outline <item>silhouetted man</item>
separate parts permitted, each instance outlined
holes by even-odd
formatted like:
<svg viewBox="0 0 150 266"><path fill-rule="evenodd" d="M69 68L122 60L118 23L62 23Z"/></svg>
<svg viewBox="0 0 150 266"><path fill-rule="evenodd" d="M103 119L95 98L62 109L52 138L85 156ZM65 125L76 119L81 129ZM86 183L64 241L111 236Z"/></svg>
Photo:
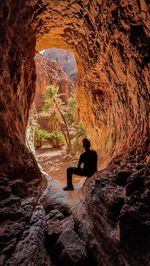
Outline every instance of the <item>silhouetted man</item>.
<svg viewBox="0 0 150 266"><path fill-rule="evenodd" d="M93 175L97 170L97 155L96 151L92 150L90 150L91 143L90 142L88 139L84 138L83 141L83 147L85 148L85 152L81 154L79 160L77 169L76 167L71 167L67 169L67 186L62 189L66 191L70 190L74 190L74 188L72 182L72 174L78 175L81 176L85 176L89 177ZM81 168L81 166L83 163L83 168Z"/></svg>

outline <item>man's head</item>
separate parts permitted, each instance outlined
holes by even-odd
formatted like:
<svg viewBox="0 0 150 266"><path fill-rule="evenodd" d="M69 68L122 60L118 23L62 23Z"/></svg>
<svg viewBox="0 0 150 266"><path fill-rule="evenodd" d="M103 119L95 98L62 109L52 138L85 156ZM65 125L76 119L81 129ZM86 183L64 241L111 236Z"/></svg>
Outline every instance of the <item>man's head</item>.
<svg viewBox="0 0 150 266"><path fill-rule="evenodd" d="M83 146L86 150L90 149L91 144L89 140L85 138L81 141L83 142Z"/></svg>

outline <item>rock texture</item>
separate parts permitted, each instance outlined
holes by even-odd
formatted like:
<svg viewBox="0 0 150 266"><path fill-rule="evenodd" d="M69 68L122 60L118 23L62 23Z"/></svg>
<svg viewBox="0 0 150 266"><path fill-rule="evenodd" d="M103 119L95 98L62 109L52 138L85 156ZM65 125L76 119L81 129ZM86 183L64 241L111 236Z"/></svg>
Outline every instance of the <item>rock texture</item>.
<svg viewBox="0 0 150 266"><path fill-rule="evenodd" d="M104 2L98 1L73 1L70 4L58 1L58 10L55 9L56 3L47 6L45 12L45 26L39 34L37 45L37 49L39 50L56 45L56 47L68 47L73 51L76 57L79 75L78 84L76 91L76 95L83 121L92 141L94 147L100 149L104 156L109 153L111 157L113 152L119 153L122 147L130 148L137 146L147 138L149 127L149 89L150 85L149 76L149 38L150 23L149 4L146 0L128 1L114 2L108 0ZM44 15L41 16L43 20Z"/></svg>
<svg viewBox="0 0 150 266"><path fill-rule="evenodd" d="M49 60L38 54L38 55L35 56L36 70L37 79L36 80L36 93L34 101L38 113L42 111L42 109L44 102L44 92L47 86L51 85L52 84L59 87L59 93L62 94L62 99L65 103L69 97L70 97L72 93L75 93L75 88L73 80L66 75L68 74L65 73L60 65L54 61Z"/></svg>
<svg viewBox="0 0 150 266"><path fill-rule="evenodd" d="M0 264L5 265L20 264L19 251L23 246L28 248L27 244L21 244L25 239L24 231L30 232L31 222L38 199L41 194L45 184L33 155L27 148L25 142L25 135L29 111L35 95L35 45L37 51L51 47L68 49L75 54L78 68L78 85L76 91L76 96L84 124L89 134L93 147L101 150L101 160L109 162L114 157L102 179L101 172L89 183L86 200L87 208L93 230L88 236L92 240L92 234L96 235L98 245L90 243L89 248L93 254L100 254L98 262L102 265L150 265L149 242L148 236L149 232L149 159L149 116L150 110L149 106L150 86L150 5L148 0L124 1L97 0L93 1L88 0L70 1L63 0L50 1L40 0L26 1L22 0L14 1L4 1L0 2L0 97L0 194L1 202L0 221L1 243ZM37 229L33 231L33 239L36 231L39 245L24 257L25 265L35 265L41 261L41 265L49 265L50 261L41 243L43 231ZM40 244L42 257L34 257ZM118 184L124 187L125 195L118 191ZM110 238L115 232L117 225L119 234ZM85 222L81 228L86 228ZM82 234L86 230L81 230Z"/></svg>
<svg viewBox="0 0 150 266"><path fill-rule="evenodd" d="M46 216L45 244L47 251L51 258L53 265L72 265L81 266L87 265L91 266L94 265L98 265L98 243L91 231L91 224L87 214L83 200L84 198L84 194L82 199L79 200L79 194L81 197L81 192L79 187L76 192L78 196L77 197L72 193L62 191L63 185L60 181L58 181L48 178L49 180L47 189L44 192L40 200L40 202L43 206L47 215Z"/></svg>
<svg viewBox="0 0 150 266"><path fill-rule="evenodd" d="M56 62L43 57L42 55L38 54L35 56L36 72L37 77L36 82L36 92L34 102L37 112L37 121L41 128L46 130L48 131L51 129L51 125L49 115L42 112L42 108L44 104L44 92L47 86L51 85L52 84L59 87L59 93L63 95L61 97L64 102L67 102L68 98L73 94L75 93L75 87L73 79L68 76L63 70L60 64Z"/></svg>
<svg viewBox="0 0 150 266"><path fill-rule="evenodd" d="M37 118L38 118L37 113L34 102L30 110L29 119L28 117L28 122L26 130L26 144L29 150L35 155L34 139L35 132L37 124Z"/></svg>
<svg viewBox="0 0 150 266"><path fill-rule="evenodd" d="M148 176L150 172L150 163L146 166L142 165L140 170L135 169L129 170L129 163L126 164L126 171L122 171L122 166L116 168L114 162L110 165L106 169L98 173L92 181L88 185L86 193L86 205L88 213L93 222L93 231L100 245L100 265L109 265L111 260L111 265L120 265L129 263L129 265L149 265L150 261L150 241L149 237L150 233L150 215L149 210L150 206L149 195L149 180ZM119 184L114 181L118 175L123 181L126 175L126 184ZM120 255L115 256L119 252ZM109 251L109 257L108 254L108 249Z"/></svg>
<svg viewBox="0 0 150 266"><path fill-rule="evenodd" d="M43 52L43 56L50 60L53 60L59 63L62 67L64 71L69 77L73 79L76 84L77 78L77 68L75 56L69 52L69 50L58 49L56 48L52 48L50 49L46 49L44 53Z"/></svg>

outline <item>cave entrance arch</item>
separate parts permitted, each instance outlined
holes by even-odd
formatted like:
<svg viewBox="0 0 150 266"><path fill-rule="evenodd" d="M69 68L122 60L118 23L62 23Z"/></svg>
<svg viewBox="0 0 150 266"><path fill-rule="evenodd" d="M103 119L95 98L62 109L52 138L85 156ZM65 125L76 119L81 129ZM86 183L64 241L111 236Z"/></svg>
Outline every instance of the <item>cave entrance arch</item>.
<svg viewBox="0 0 150 266"><path fill-rule="evenodd" d="M22 156L25 157L28 152L25 147L25 134L28 116L30 107L33 101L35 90L35 72L34 57L35 53L47 48L52 47L68 49L75 54L78 68L78 82L76 91L77 101L81 111L84 124L88 132L93 145L101 150L102 158L111 158L115 148L118 154L126 149L126 155L131 147L138 147L147 140L149 132L149 77L149 35L148 31L149 25L142 14L140 14L138 3L133 2L133 8L129 7L123 0L120 5L116 3L93 1L38 1L36 0L32 2L20 0L17 7L15 1L1 3L1 32L2 36L0 45L1 49L1 72L3 75L0 81L1 88L6 88L2 94L1 99L2 108L1 109L1 158L4 158L1 163L2 167L5 171L12 172L14 168L20 169L23 164ZM144 11L149 18L148 4L145 1ZM32 156L27 155L27 158L32 161ZM123 13L126 21L122 20L122 11ZM7 170L7 165L11 166ZM132 26L138 24L138 26Z"/></svg>
<svg viewBox="0 0 150 266"><path fill-rule="evenodd" d="M82 124L75 98L75 91L77 79L77 68L75 56L68 50L53 48L48 48L50 49L43 50L35 56L36 74L36 89L34 103L32 107L35 111L31 110L31 115L36 113L36 117L37 125L35 129L33 129L35 132L34 143L35 147L34 152L37 160L42 168L43 171L54 178L65 181L67 168L73 165L77 165L77 152L83 151L81 146L80 148L81 136L78 143L78 134L85 136L85 129L82 130ZM47 110L43 111L45 97L44 95L46 88L51 85L59 88L58 94L62 95L59 97L60 103L60 108L66 121L70 139L72 144L72 151L75 156L67 156L68 143L68 139L65 125L57 109L53 110L53 105ZM32 145L28 136L27 143L30 143L30 147L32 150ZM75 181L79 181L81 178L74 177ZM34 124L34 117L30 117L31 124L32 124L32 118ZM57 131L57 136L54 141L54 135ZM63 146L61 143L63 138ZM65 142L67 137L67 143Z"/></svg>
<svg viewBox="0 0 150 266"><path fill-rule="evenodd" d="M76 93L83 119L93 144L101 149L101 154L103 158L107 155L108 159L112 158L114 146L118 149L116 153L124 155L114 162L116 168L122 158L127 159L131 167L141 168L144 163L145 167L150 161L149 150L149 132L150 110L149 106L150 86L149 74L150 70L150 55L149 34L150 29L149 18L149 1L93 1L83 0L77 1L60 0L50 1L40 0L26 1L22 0L14 1L0 1L0 62L0 112L0 165L1 185L2 213L2 224L6 225L6 236L7 241L3 248L1 259L6 264L8 253L13 258L14 249L12 240L16 246L24 229L24 222L31 225L29 221L34 209L43 190L46 186L46 181L41 174L34 158L25 145L25 134L30 107L34 98L36 79L34 57L36 52L35 47L37 51L51 47L70 49L76 55L79 75ZM140 171L141 177L137 174L131 183L131 200L125 199L126 204L122 218L122 238L128 245L127 236L131 235L132 227L136 235L133 217L137 222L136 227L145 231L145 225L149 231L149 209L147 204L149 199L148 180L149 168ZM145 261L146 257L141 246L138 250L138 259L131 257L131 264ZM17 258L22 254L28 254L17 249L16 259L14 265L18 264L18 260L22 262L28 258ZM104 246L107 260L105 264L109 263L112 258L108 257L105 242ZM129 257L123 252L120 259ZM89 207L96 207L95 201ZM17 235L14 235L14 230L17 226ZM135 185L134 181L139 180L137 184L139 188ZM111 254L116 254L116 247ZM129 224L125 224L129 216ZM109 247L113 242L110 238ZM116 255L113 263L116 265ZM109 237L106 233L106 242ZM107 219L110 220L111 212ZM122 163L121 167L127 167ZM95 215L91 218L95 221ZM33 255L37 254L33 249ZM37 260L42 258L38 255ZM144 238L141 244L145 243ZM7 232L12 233L7 236Z"/></svg>

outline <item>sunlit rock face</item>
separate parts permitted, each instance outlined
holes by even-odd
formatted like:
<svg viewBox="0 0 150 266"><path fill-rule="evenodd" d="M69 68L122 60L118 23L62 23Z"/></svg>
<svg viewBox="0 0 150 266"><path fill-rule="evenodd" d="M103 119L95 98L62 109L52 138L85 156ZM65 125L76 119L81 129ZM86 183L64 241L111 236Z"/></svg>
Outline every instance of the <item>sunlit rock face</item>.
<svg viewBox="0 0 150 266"><path fill-rule="evenodd" d="M102 3L101 1L77 1L69 3L62 1L54 2L46 6L44 25L39 32L37 43L37 49L40 50L49 47L53 47L55 42L57 47L68 47L73 51L76 56L79 73L78 84L76 95L84 124L88 132L94 147L100 149L102 156L112 156L112 152L119 153L123 146L123 150L131 148L141 145L147 138L149 127L149 92L150 84L149 73L150 57L149 32L150 26L149 3L143 0L139 1L124 1L118 2L106 1ZM44 19L44 13L41 17L37 19Z"/></svg>
<svg viewBox="0 0 150 266"><path fill-rule="evenodd" d="M68 98L74 93L75 93L75 88L73 79L69 78L60 65L54 61L49 60L40 55L36 55L35 57L36 69L36 73L37 77L36 82L36 91L35 100L34 100L36 108L38 112L41 112L44 104L44 93L47 87L48 86L52 84L57 87L59 87L59 92L57 92L63 95L61 97L64 102L67 102Z"/></svg>
<svg viewBox="0 0 150 266"><path fill-rule="evenodd" d="M60 49L54 48L50 48L52 49L46 49L44 53L43 54L44 57L48 59L53 60L59 63L62 67L65 73L74 80L75 84L77 80L77 68L75 56L72 54L71 54L69 50Z"/></svg>
<svg viewBox="0 0 150 266"><path fill-rule="evenodd" d="M50 118L49 114L44 114L42 110L42 109L44 105L44 93L47 87L48 86L52 84L57 87L59 87L59 89L58 93L61 94L61 98L64 103L67 103L68 98L72 96L71 95L75 93L75 87L74 80L67 75L63 70L60 64L52 60L50 60L46 58L41 55L37 54L35 57L36 71L37 78L36 81L36 90L35 97L34 101L37 112L37 121L41 128L47 130L48 132L51 128Z"/></svg>
<svg viewBox="0 0 150 266"><path fill-rule="evenodd" d="M27 263L28 265L39 246L35 232L42 234L44 226L39 224L33 212L35 206L42 189L41 184L42 178L33 156L28 150L25 144L25 134L29 111L35 92L35 44L37 51L51 47L55 47L69 49L75 54L78 68L78 84L76 92L76 96L84 124L89 134L93 147L101 150L101 158L110 161L113 155L120 154L109 168L105 176L108 181L103 180L96 183L96 179L89 184L87 191L86 206L93 225L93 232L100 243L103 237L103 246L100 244L101 253L107 260L102 262L102 265L116 265L115 258L120 254L119 263L128 261L129 265L140 265L141 261L148 265L150 261L148 238L144 243L143 236L149 235L149 170L148 165L149 129L150 59L150 5L147 0L127 1L87 1L63 1L59 0L53 1L38 0L28 1L21 0L15 1L4 1L0 2L0 89L0 106L1 110L0 119L0 148L1 198L1 236L2 243L1 247L2 253L1 260L3 265L17 264L21 261L19 238L23 244L22 233L27 224L31 225L35 224L34 244L37 248L30 253ZM115 213L116 199L117 192L121 185L124 189L123 200L117 207L117 213L113 216L111 212L113 205ZM128 246L128 234L131 238L132 231L135 238L132 243L137 239L139 246L132 253ZM113 226L119 228L120 236L116 238L108 234ZM19 258L16 263L11 262L15 256L11 256L15 249L16 244L18 245L16 253ZM49 257L43 252L43 265L50 265ZM118 174L122 169L131 170L130 175ZM106 218L107 225L101 234L100 229ZM106 179L98 172L97 180ZM26 238L31 231L26 227ZM144 244L146 248L146 255L142 248ZM42 251L44 246L42 241L41 247ZM11 257L9 264L6 260ZM115 186L113 198L112 190ZM109 187L109 194L105 193ZM29 220L33 213L33 220ZM42 215L41 224L43 220L43 214L38 215ZM118 196L116 200L121 201Z"/></svg>

